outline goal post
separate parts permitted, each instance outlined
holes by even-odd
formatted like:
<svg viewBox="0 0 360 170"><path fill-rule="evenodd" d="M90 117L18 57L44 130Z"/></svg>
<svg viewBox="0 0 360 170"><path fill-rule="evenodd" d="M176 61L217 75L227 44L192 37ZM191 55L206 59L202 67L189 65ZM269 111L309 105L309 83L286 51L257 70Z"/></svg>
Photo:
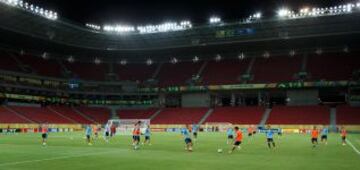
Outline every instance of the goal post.
<svg viewBox="0 0 360 170"><path fill-rule="evenodd" d="M208 132L226 132L226 130L230 127L231 129L233 124L228 122L207 122L204 126L204 130Z"/></svg>
<svg viewBox="0 0 360 170"><path fill-rule="evenodd" d="M119 135L132 135L132 132L134 128L134 126L137 122L141 121L141 123L140 128L142 133L144 132L148 125L149 127L150 123L150 119L112 119L108 120L108 125L113 126L115 126L116 130L116 134Z"/></svg>

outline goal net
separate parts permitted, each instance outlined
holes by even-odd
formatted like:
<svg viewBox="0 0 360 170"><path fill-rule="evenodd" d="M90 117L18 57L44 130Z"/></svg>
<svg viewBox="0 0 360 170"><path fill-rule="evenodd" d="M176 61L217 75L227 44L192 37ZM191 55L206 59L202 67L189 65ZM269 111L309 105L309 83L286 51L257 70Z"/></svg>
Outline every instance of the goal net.
<svg viewBox="0 0 360 170"><path fill-rule="evenodd" d="M140 126L142 134L149 125L150 125L150 119L110 119L108 122L111 128L111 126L115 126L116 130L116 134L119 135L131 135L134 128L134 126L137 122L141 121L141 125Z"/></svg>
<svg viewBox="0 0 360 170"><path fill-rule="evenodd" d="M225 131L229 128L232 128L232 123L226 122L207 122L204 127L205 127L204 130L208 132L227 132Z"/></svg>

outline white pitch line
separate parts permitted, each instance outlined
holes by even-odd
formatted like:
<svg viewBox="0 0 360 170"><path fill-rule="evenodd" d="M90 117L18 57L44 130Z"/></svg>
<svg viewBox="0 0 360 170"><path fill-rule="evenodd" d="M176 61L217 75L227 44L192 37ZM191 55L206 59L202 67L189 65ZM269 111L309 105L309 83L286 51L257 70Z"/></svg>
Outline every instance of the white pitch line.
<svg viewBox="0 0 360 170"><path fill-rule="evenodd" d="M349 141L351 140L346 139L346 141L353 149L358 155L360 155L360 151Z"/></svg>
<svg viewBox="0 0 360 170"><path fill-rule="evenodd" d="M100 155L114 152L116 151L107 151L109 152L104 152L90 153L77 155L67 156L56 157L52 158L42 159L34 160L20 161L14 162L2 163L1 162L0 167L3 166L7 166L23 164L37 162L48 161L57 160L73 158L82 157L97 155Z"/></svg>

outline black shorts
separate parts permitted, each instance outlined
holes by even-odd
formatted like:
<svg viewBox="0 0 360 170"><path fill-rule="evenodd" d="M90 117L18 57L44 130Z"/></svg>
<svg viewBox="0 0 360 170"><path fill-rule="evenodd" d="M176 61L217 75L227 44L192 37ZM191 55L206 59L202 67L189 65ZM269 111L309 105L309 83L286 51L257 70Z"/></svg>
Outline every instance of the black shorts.
<svg viewBox="0 0 360 170"><path fill-rule="evenodd" d="M228 139L233 139L233 135L228 135Z"/></svg>
<svg viewBox="0 0 360 170"><path fill-rule="evenodd" d="M322 140L326 139L327 141L327 135L323 135L321 136L321 140Z"/></svg>
<svg viewBox="0 0 360 170"><path fill-rule="evenodd" d="M253 134L256 134L256 131L253 131Z"/></svg>
<svg viewBox="0 0 360 170"><path fill-rule="evenodd" d="M90 135L86 135L86 138L89 139L90 139Z"/></svg>
<svg viewBox="0 0 360 170"><path fill-rule="evenodd" d="M185 141L186 144L192 143L192 140L190 138L186 138Z"/></svg>
<svg viewBox="0 0 360 170"><path fill-rule="evenodd" d="M105 132L105 136L108 137L109 136L109 132Z"/></svg>
<svg viewBox="0 0 360 170"><path fill-rule="evenodd" d="M273 138L267 138L267 142L274 142Z"/></svg>
<svg viewBox="0 0 360 170"><path fill-rule="evenodd" d="M133 136L133 140L136 141L140 141L140 136Z"/></svg>
<svg viewBox="0 0 360 170"><path fill-rule="evenodd" d="M248 133L248 136L252 136L252 133Z"/></svg>
<svg viewBox="0 0 360 170"><path fill-rule="evenodd" d="M194 132L193 135L196 136L197 136L197 132Z"/></svg>
<svg viewBox="0 0 360 170"><path fill-rule="evenodd" d="M241 141L235 141L234 144L235 146L239 146L241 143Z"/></svg>
<svg viewBox="0 0 360 170"><path fill-rule="evenodd" d="M277 134L280 136L283 134L280 132Z"/></svg>
<svg viewBox="0 0 360 170"><path fill-rule="evenodd" d="M342 136L342 140L346 140L346 136Z"/></svg>
<svg viewBox="0 0 360 170"><path fill-rule="evenodd" d="M145 140L150 140L150 136L145 136Z"/></svg>
<svg viewBox="0 0 360 170"><path fill-rule="evenodd" d="M48 135L46 133L42 133L42 137L43 139L47 139Z"/></svg>
<svg viewBox="0 0 360 170"><path fill-rule="evenodd" d="M97 136L98 136L98 132L93 133Z"/></svg>
<svg viewBox="0 0 360 170"><path fill-rule="evenodd" d="M318 142L318 138L312 138L311 141L314 142Z"/></svg>

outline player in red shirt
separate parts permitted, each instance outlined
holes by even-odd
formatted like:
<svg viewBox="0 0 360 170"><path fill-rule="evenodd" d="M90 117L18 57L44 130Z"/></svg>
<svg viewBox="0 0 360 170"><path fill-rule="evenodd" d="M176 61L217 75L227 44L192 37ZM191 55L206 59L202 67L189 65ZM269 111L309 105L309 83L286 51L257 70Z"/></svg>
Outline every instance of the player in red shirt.
<svg viewBox="0 0 360 170"><path fill-rule="evenodd" d="M346 144L346 140L347 132L345 128L343 127L342 126L341 131L342 145L345 146Z"/></svg>
<svg viewBox="0 0 360 170"><path fill-rule="evenodd" d="M241 149L240 145L242 142L243 136L242 131L238 128L240 127L236 127L234 128L236 136L234 142L232 149L229 151L230 154L237 148Z"/></svg>

